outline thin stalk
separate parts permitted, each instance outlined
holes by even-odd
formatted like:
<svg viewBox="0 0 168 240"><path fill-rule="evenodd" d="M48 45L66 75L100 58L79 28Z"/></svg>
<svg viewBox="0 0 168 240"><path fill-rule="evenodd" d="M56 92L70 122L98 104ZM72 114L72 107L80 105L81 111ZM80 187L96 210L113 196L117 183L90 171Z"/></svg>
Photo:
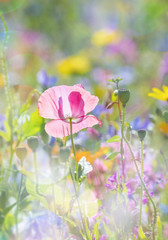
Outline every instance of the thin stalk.
<svg viewBox="0 0 168 240"><path fill-rule="evenodd" d="M33 152L33 160L35 173L36 183L36 191L39 195L44 197L43 194L40 193L39 190L38 186L39 182L38 176L37 163L37 157L36 152Z"/></svg>
<svg viewBox="0 0 168 240"><path fill-rule="evenodd" d="M83 219L83 216L82 211L78 197L78 194L75 183L72 172L71 173L71 169L70 168L70 173L74 188L76 197L79 210L81 218L82 223L81 228L83 231L83 233L84 231L87 237L88 237L87 231L86 230L85 223ZM89 237L88 239L90 239Z"/></svg>
<svg viewBox="0 0 168 240"><path fill-rule="evenodd" d="M72 124L72 119L70 117L70 134L72 146L74 157L75 162L76 176L76 180L78 189L79 191L79 182L78 169L78 165L76 155L75 148L73 140Z"/></svg>
<svg viewBox="0 0 168 240"><path fill-rule="evenodd" d="M72 123L72 119L70 117L70 134L72 146L74 157L75 162L76 176L76 184L75 186L75 182L71 171L70 170L72 180L73 182L74 187L76 196L79 209L81 217L83 228L85 233L87 237L87 239L91 239L90 238L87 231L88 227L86 224L85 226L86 222L87 221L84 221L82 216L82 214L83 216L82 211L78 197L80 194L79 180L78 171L78 165L76 156L75 147L73 139ZM84 220L86 217L84 213L84 215ZM77 184L77 188L76 190L76 186Z"/></svg>
<svg viewBox="0 0 168 240"><path fill-rule="evenodd" d="M21 176L21 180L18 194L17 201L16 211L15 215L16 229L16 236L18 240L18 212L20 204L21 191L23 182L23 173Z"/></svg>
<svg viewBox="0 0 168 240"><path fill-rule="evenodd" d="M143 186L141 182L140 200L140 210L139 223L140 227L141 225L142 211L142 206L143 192ZM143 180L143 172L144 166L143 151L143 141L141 141L141 176Z"/></svg>
<svg viewBox="0 0 168 240"><path fill-rule="evenodd" d="M11 94L9 87L7 73L7 69L5 57L5 47L7 42L9 31L8 33L8 28L5 20L2 14L0 14L0 18L3 24L5 31L5 38L2 45L1 54L1 59L2 69L3 75L2 75L5 91L6 97L7 103L8 101L8 106L10 110L11 123L13 122L13 106ZM12 149L13 141L13 128L11 124L11 132L10 147L10 153L9 168L11 167L13 158L13 147ZM7 176L9 177L8 174Z"/></svg>
<svg viewBox="0 0 168 240"><path fill-rule="evenodd" d="M120 106L119 97L118 98L117 104L118 106L120 120L121 130L121 139L120 148L121 158L122 170L122 174L124 178L124 182L125 180L125 172L124 168L125 170L124 158L124 154L123 139L124 126L125 116L125 108L123 108L123 117L122 115ZM117 90L119 90L118 83L116 84Z"/></svg>
<svg viewBox="0 0 168 240"><path fill-rule="evenodd" d="M125 118L125 107L123 107L123 112L121 122L121 154L122 168L122 174L124 178L124 183L125 181L125 167L124 152L123 140L124 138L124 132Z"/></svg>
<svg viewBox="0 0 168 240"><path fill-rule="evenodd" d="M136 168L137 173L140 180L147 195L149 199L150 200L154 210L154 216L152 231L153 240L155 240L155 228L157 213L156 207L154 202L150 195L146 186L142 178L136 162L136 160L130 145L126 138L125 139L125 135L124 138L123 138L127 145L131 154L134 164Z"/></svg>

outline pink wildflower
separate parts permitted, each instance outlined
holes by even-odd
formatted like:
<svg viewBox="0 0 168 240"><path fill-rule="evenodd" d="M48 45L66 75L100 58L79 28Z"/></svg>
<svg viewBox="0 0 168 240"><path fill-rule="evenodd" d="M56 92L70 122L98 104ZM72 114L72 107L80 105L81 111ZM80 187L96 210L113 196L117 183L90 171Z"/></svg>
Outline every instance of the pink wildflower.
<svg viewBox="0 0 168 240"><path fill-rule="evenodd" d="M98 120L95 116L91 115L85 115L92 111L96 106L99 100L98 97L92 95L87 91L83 88L81 84L71 86L66 86L64 85L50 88L43 93L40 97L38 104L39 111L39 115L45 118L54 119L45 125L45 129L48 134L54 137L58 137L62 138L66 136L70 135L70 119L72 119L72 130L73 134L78 132L84 128L91 127L97 124L102 125L102 122Z"/></svg>

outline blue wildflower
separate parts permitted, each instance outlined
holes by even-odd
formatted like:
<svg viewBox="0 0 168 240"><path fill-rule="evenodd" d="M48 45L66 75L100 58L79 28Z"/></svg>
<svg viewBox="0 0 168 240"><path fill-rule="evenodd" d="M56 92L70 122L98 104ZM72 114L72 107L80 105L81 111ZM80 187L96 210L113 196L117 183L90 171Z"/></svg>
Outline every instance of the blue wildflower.
<svg viewBox="0 0 168 240"><path fill-rule="evenodd" d="M57 81L57 78L54 76L50 76L52 77L48 76L48 75L44 69L40 70L37 74L37 79L40 84L45 88L48 88L53 86L56 85Z"/></svg>
<svg viewBox="0 0 168 240"><path fill-rule="evenodd" d="M145 119L144 121L138 117L134 120L134 121L130 123L132 129L134 130L138 130L142 129L147 130L147 128L150 123L149 118Z"/></svg>
<svg viewBox="0 0 168 240"><path fill-rule="evenodd" d="M107 109L103 104L98 104L92 112L94 116L95 115L97 117L99 117L102 113L109 114L111 113L111 109Z"/></svg>

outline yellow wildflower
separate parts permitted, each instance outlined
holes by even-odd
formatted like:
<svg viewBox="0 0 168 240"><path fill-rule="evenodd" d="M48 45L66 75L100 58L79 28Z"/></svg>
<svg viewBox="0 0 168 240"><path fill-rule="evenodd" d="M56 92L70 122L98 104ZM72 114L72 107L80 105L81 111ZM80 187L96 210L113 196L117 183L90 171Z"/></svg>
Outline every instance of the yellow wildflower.
<svg viewBox="0 0 168 240"><path fill-rule="evenodd" d="M151 97L155 98L159 100L166 101L168 101L168 86L163 85L162 87L163 91L159 90L161 89L156 88L152 88L153 92L154 93L148 93L148 96Z"/></svg>
<svg viewBox="0 0 168 240"><path fill-rule="evenodd" d="M107 45L111 43L116 43L120 41L121 39L121 35L117 30L111 31L113 30L104 29L102 30L101 30L95 33L92 38L92 43L97 46L99 47Z"/></svg>
<svg viewBox="0 0 168 240"><path fill-rule="evenodd" d="M91 67L89 59L87 57L83 56L75 55L77 56L71 56L65 59L60 61L58 64L58 71L59 73L68 75L75 74L83 74L88 73Z"/></svg>
<svg viewBox="0 0 168 240"><path fill-rule="evenodd" d="M0 88L4 86L3 76L0 72Z"/></svg>

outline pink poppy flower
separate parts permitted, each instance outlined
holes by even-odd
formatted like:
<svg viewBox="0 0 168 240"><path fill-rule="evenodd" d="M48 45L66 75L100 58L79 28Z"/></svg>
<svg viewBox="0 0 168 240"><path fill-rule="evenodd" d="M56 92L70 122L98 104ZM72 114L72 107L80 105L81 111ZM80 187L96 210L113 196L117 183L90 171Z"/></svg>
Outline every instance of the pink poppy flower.
<svg viewBox="0 0 168 240"><path fill-rule="evenodd" d="M83 88L81 84L77 84L79 85L69 86L63 85L50 88L43 93L40 97L38 103L39 115L45 118L50 119L55 119L45 124L45 129L48 134L54 137L62 138L66 136L70 135L70 119L72 119L72 130L73 134L78 132L84 128L91 127L97 124L102 125L102 122L98 120L95 116L91 115L85 115L92 111L96 106L99 100L98 97L92 95L87 91Z"/></svg>

